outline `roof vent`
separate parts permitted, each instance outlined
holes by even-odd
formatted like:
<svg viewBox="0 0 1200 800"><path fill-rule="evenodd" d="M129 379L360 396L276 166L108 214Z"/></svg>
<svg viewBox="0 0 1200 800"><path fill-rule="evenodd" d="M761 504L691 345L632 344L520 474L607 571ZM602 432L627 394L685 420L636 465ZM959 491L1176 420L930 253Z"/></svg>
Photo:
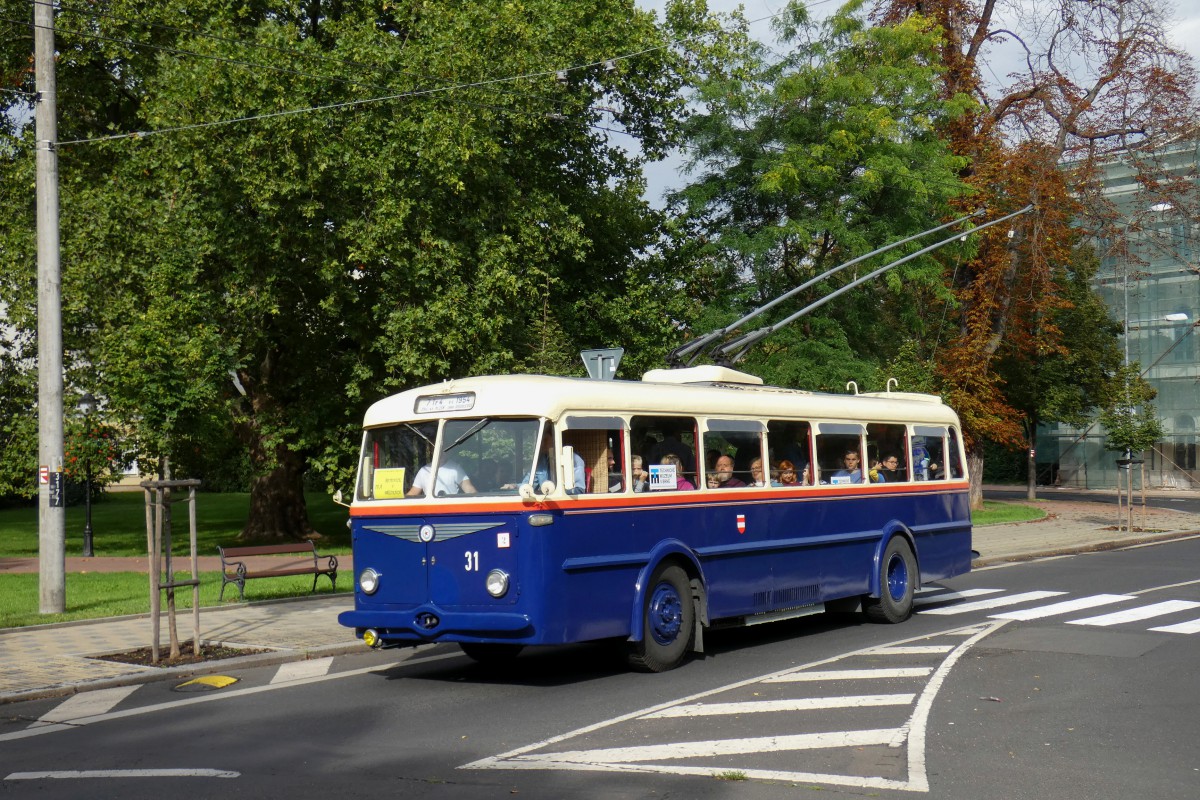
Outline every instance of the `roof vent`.
<svg viewBox="0 0 1200 800"><path fill-rule="evenodd" d="M759 377L718 365L704 365L695 367L672 369L657 369L646 372L641 380L646 383L687 384L711 384L716 383L758 385L763 385L763 380Z"/></svg>

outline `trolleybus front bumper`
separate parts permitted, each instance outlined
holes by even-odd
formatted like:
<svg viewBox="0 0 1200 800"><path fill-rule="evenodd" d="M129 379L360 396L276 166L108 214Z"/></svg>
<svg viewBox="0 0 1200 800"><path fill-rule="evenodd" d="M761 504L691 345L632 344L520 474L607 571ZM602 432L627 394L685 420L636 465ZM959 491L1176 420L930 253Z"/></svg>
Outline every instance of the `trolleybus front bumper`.
<svg viewBox="0 0 1200 800"><path fill-rule="evenodd" d="M510 642L526 638L533 633L533 625L528 615L513 613L485 612L456 612L446 611L434 605L427 604L404 610L355 610L341 613L337 619L341 625L354 628L359 638L365 629L374 629L384 642L478 641L482 639L498 639Z"/></svg>

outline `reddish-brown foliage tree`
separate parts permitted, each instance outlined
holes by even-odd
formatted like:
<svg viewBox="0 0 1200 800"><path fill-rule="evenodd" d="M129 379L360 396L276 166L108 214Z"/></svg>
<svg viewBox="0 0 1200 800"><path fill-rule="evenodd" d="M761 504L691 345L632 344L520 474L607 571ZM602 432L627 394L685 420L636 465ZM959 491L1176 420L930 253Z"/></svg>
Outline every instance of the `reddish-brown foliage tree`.
<svg viewBox="0 0 1200 800"><path fill-rule="evenodd" d="M938 352L938 372L945 395L962 416L972 475L972 501L981 502L982 444L985 439L1016 446L1023 441L1021 414L1006 400L1004 383L996 371L997 353L1003 343L1007 357L1052 358L1061 346L1059 333L1047 319L1059 301L1056 286L1078 226L1109 237L1122 219L1095 179L1099 169L1114 158L1129 158L1154 196L1186 192L1187 186L1156 168L1150 153L1188 133L1195 120L1195 71L1189 57L1168 44L1169 10L1151 0L1062 0L1028 9L1002 0L878 0L875 16L883 22L896 22L916 13L933 18L944 30L942 53L944 92L967 92L979 102L975 110L949 125L944 132L955 153L970 158L972 166L963 177L977 192L972 201L1000 212L1035 204L1035 211L984 234L977 255L967 263L949 267L947 275L957 299L955 330Z"/></svg>

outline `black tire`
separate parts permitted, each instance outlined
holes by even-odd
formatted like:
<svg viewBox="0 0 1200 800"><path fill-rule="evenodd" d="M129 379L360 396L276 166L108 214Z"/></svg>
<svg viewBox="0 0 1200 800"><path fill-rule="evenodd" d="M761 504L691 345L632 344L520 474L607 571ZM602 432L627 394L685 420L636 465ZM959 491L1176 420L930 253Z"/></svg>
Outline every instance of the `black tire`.
<svg viewBox="0 0 1200 800"><path fill-rule="evenodd" d="M643 636L641 641L632 643L628 659L630 666L636 670L650 672L663 672L673 669L681 663L690 649L694 633L694 608L688 576L681 567L672 565L657 568L648 584L643 607Z"/></svg>
<svg viewBox="0 0 1200 800"><path fill-rule="evenodd" d="M865 597L863 601L863 611L869 621L882 623L899 623L909 618L913 611L915 589L918 578L916 559L907 540L901 536L894 536L888 543L881 558L879 580L880 598Z"/></svg>
<svg viewBox="0 0 1200 800"><path fill-rule="evenodd" d="M518 644L492 643L465 643L460 643L461 650L470 658L482 664L501 664L508 663L515 659L525 646Z"/></svg>

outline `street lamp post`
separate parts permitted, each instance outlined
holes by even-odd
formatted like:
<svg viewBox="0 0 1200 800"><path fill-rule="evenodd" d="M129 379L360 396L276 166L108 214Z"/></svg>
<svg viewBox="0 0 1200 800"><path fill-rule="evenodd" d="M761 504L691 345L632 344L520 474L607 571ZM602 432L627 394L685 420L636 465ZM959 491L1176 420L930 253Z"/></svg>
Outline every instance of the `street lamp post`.
<svg viewBox="0 0 1200 800"><path fill-rule="evenodd" d="M92 486L92 479L90 457L90 439L91 433L90 418L96 407L96 401L90 393L85 393L78 403L78 408L85 418L85 429L89 447L85 448L85 524L83 532L83 557L94 557L91 502Z"/></svg>

